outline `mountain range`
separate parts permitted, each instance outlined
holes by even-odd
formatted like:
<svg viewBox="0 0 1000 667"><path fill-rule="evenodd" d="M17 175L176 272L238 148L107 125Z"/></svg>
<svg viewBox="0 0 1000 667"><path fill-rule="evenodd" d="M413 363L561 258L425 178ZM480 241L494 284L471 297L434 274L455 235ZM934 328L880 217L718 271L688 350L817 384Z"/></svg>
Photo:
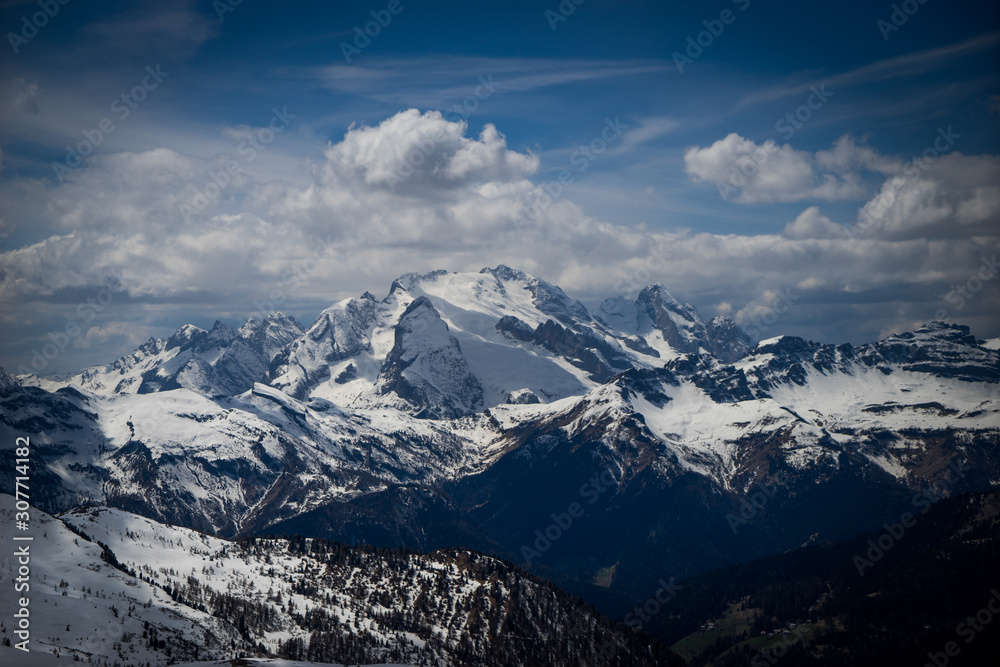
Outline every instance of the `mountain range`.
<svg viewBox="0 0 1000 667"><path fill-rule="evenodd" d="M592 311L552 284L503 265L473 273L436 272L400 276L381 300L369 292L334 304L307 327L277 312L237 328L218 321L209 331L187 324L165 339L152 339L117 361L56 379L0 373L0 428L3 488L13 488L13 442L31 436L33 504L54 516L88 506L198 531L217 539L301 536L385 548L431 550L464 548L492 554L554 582L617 618L662 589L662 582L873 530L926 502L1000 486L1000 340L981 341L962 325L934 322L863 345L817 343L786 335L755 342L729 318L703 319L693 306L679 302L660 284L607 299Z"/></svg>

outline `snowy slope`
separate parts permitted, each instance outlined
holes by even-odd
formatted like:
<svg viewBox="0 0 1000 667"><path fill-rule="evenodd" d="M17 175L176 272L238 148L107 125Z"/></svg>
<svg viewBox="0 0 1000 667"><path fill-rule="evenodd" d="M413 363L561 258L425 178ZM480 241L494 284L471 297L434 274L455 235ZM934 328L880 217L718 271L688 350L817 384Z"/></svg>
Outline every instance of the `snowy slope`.
<svg viewBox="0 0 1000 667"><path fill-rule="evenodd" d="M650 648L641 640L618 630L579 601L492 558L454 549L422 555L378 551L312 541L258 540L251 543L233 543L117 510L85 507L56 518L32 509L32 647L58 655L77 657L92 664L158 665L233 657L238 654L267 655L324 663L455 664L481 665L508 664L530 644L534 656L564 665L569 656L588 656L606 644L614 655L638 657ZM0 539L10 540L12 497L0 495ZM3 578L11 577L16 565L8 556L2 563ZM634 664L656 664L654 654ZM0 634L11 637L5 624Z"/></svg>
<svg viewBox="0 0 1000 667"><path fill-rule="evenodd" d="M540 403L578 395L631 368L650 368L686 353L711 353L728 363L749 351L749 338L730 320L719 317L706 324L691 305L682 305L659 284L645 289L631 302L620 297L606 301L595 319L584 305L549 283L503 265L473 273L406 274L393 282L386 297L378 301L371 293L342 301L323 311L305 332L293 319L274 313L260 322L252 319L238 330L218 321L209 332L187 324L167 339L153 339L107 366L95 367L58 381L24 376L20 381L53 391L68 385L105 396L168 391L182 387L210 396L236 396L262 380L298 399L318 397L350 409L390 406L428 417L461 415L508 402L527 389ZM428 352L408 374L424 378L415 385L386 378L398 371L398 358L389 358L396 346L396 331L412 303L422 297L444 325L422 335L424 348L459 349L432 362L436 353ZM437 365L433 379L426 375L431 365Z"/></svg>
<svg viewBox="0 0 1000 667"><path fill-rule="evenodd" d="M100 546L73 533L61 522L46 514L32 510L31 577L28 596L31 601L31 648L98 664L111 664L106 658L118 658L124 664L167 664L167 656L163 650L150 649L143 637L145 622L155 626L160 636L170 644L173 656L194 658L194 646L200 647L200 655L225 656L231 640L239 639L234 629L204 613L175 603L161 589L126 575L105 562ZM13 497L0 494L0 537L9 545L13 528ZM0 605L6 610L15 609L12 587L5 585L0 593ZM5 556L2 562L3 579L9 582L18 564L12 556ZM5 629L4 635L16 641Z"/></svg>
<svg viewBox="0 0 1000 667"><path fill-rule="evenodd" d="M62 387L73 387L104 396L165 391L182 387L210 395L231 395L242 392L267 376L273 358L302 332L302 328L294 319L272 312L261 321L251 318L238 330L218 320L210 331L188 324L183 326L165 340L152 338L133 352L107 365L91 368L61 379L39 379L26 376L21 381L53 391Z"/></svg>
<svg viewBox="0 0 1000 667"><path fill-rule="evenodd" d="M517 447L529 422L537 433L558 422L569 437L597 429L607 442L638 415L641 430L665 444L664 460L713 480L720 488L732 489L762 473L759 452L767 450L771 466L778 462L807 476L822 477L828 468L838 468L845 453L861 465L872 465L912 489L937 479L954 456L981 467L989 484L1000 483L996 445L1000 438L1000 354L980 346L962 327L935 324L862 347L822 345L784 336L766 341L734 365L686 357L669 362L662 370L628 372L580 397L544 406L500 407L490 410L505 431L492 447ZM943 449L936 443L944 436L948 443Z"/></svg>
<svg viewBox="0 0 1000 667"><path fill-rule="evenodd" d="M166 521L231 536L247 525L271 522L292 516L338 498L347 498L402 483L435 483L481 469L490 460L480 444L489 441L493 427L483 418L462 426L421 419L390 409L346 413L319 398L306 405L271 387L257 383L252 390L232 399L213 399L186 389L111 397L89 396L67 388L51 394L37 388L18 388L0 398L5 411L0 430L8 444L24 432L37 433L32 439L46 508L58 511L86 501L106 502ZM8 406L22 406L29 401L45 421L23 409L7 411Z"/></svg>
<svg viewBox="0 0 1000 667"><path fill-rule="evenodd" d="M482 390L482 408L506 403L511 394L529 389L542 403L580 394L628 368L660 364L659 354L633 332L620 333L593 319L585 307L553 285L503 266L474 273L433 272L425 275L407 274L394 281L388 295L379 302L369 294L340 302L320 315L308 331L275 360L270 384L298 398L317 396L351 409L386 405L384 378L398 360L389 358L395 347L395 331L414 300L427 299L426 313L435 312L445 325L425 334L423 344L440 350L457 347L462 354L449 354L445 369L438 369L431 385L440 384L461 387L471 400L444 410L427 410L423 400L412 403L402 396L402 404L410 403L414 414L465 414L474 409L479 393L474 384ZM670 345L661 342L665 354Z"/></svg>

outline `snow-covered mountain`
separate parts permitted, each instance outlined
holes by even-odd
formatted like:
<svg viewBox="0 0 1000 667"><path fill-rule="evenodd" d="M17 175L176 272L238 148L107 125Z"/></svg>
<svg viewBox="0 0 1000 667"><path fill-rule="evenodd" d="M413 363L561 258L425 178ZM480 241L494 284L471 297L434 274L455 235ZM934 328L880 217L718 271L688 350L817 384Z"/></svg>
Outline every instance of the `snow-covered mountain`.
<svg viewBox="0 0 1000 667"><path fill-rule="evenodd" d="M119 510L82 507L57 517L34 511L31 574L31 648L96 665L163 665L186 661L220 659L242 653L276 655L289 659L360 664L515 665L532 655L532 664L570 664L574 658L622 660L622 664L657 665L677 663L665 648L615 626L588 605L502 561L461 549L447 549L424 555L304 539L231 542ZM0 494L0 537L9 545L13 528L13 497ZM17 559L4 557L0 569L6 582L16 576ZM18 642L4 621L0 635Z"/></svg>
<svg viewBox="0 0 1000 667"><path fill-rule="evenodd" d="M167 339L151 338L132 353L104 366L94 367L55 381L26 378L27 382L52 389L64 386L72 386L103 396L152 393L184 387L205 395L236 395L252 387L254 382L265 380L273 358L303 332L302 326L292 318L273 312L261 321L251 318L238 330L220 321L209 331L190 325L183 326Z"/></svg>
<svg viewBox="0 0 1000 667"><path fill-rule="evenodd" d="M236 330L219 322L210 332L188 326L109 365L55 381L0 374L0 479L9 479L14 438L32 436L37 504L54 513L92 502L224 537L297 534L420 549L471 546L511 558L596 601L643 598L662 574L680 576L810 543L872 531L925 499L1000 486L1000 352L995 344L978 340L963 326L936 322L865 345L830 345L784 335L756 343L726 317L706 321L658 285L643 288L634 301L618 296L604 301L594 313L552 284L502 266L473 273L407 274L395 280L382 300L368 293L330 306L305 330L279 313ZM575 502L585 511L568 528L548 529Z"/></svg>
<svg viewBox="0 0 1000 667"><path fill-rule="evenodd" d="M745 355L752 348L752 339L728 318L718 316L706 324L693 306L679 303L661 284L642 289L634 302L620 296L604 300L595 317L613 330L629 335L623 342L634 350L649 353L648 345L655 350L654 356L669 359L681 354L710 353L721 361L730 363Z"/></svg>
<svg viewBox="0 0 1000 667"><path fill-rule="evenodd" d="M369 293L337 303L319 316L314 324L275 359L269 383L297 398L319 396L347 408L366 408L387 404L386 394L395 394L413 413L431 417L463 415L533 395L543 403L583 393L631 367L651 368L683 353L709 352L731 362L750 349L750 340L730 319L717 318L707 325L692 306L681 306L661 285L644 289L633 303L620 297L606 301L596 317L557 287L504 265L474 273L433 272L425 275L407 274L394 281L387 296L380 301ZM403 338L429 349L409 352L418 361L405 372L403 383L397 377ZM410 309L419 300L419 310Z"/></svg>

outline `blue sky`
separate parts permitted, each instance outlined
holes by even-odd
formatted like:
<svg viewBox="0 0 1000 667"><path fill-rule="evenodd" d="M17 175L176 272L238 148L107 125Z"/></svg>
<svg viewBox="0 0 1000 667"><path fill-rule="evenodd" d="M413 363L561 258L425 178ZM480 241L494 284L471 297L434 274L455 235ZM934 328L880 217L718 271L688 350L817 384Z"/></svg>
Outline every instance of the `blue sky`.
<svg viewBox="0 0 1000 667"><path fill-rule="evenodd" d="M727 314L762 337L790 333L825 341L861 342L938 318L969 324L979 337L999 336L1000 281L993 278L1000 217L1000 10L990 2L840 3L828 6L747 0L706 3L618 2L385 2L303 3L225 2L119 3L2 2L5 39L0 58L0 293L4 334L0 365L16 370L54 337L67 344L39 372L62 372L111 359L188 321L206 327L217 317L237 324L269 304L309 322L326 305L365 290L384 294L392 278L407 271L469 270L504 262L559 284L588 303L657 281L708 316ZM114 275L114 295L99 311L82 305L104 291ZM68 342L56 333L77 324ZM353 41L369 25L370 41Z"/></svg>

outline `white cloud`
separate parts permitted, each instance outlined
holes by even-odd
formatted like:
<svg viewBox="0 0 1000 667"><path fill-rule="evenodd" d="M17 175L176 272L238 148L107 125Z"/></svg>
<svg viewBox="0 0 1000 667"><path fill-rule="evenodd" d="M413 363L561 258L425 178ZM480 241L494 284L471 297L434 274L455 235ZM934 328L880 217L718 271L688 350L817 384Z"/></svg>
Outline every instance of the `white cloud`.
<svg viewBox="0 0 1000 667"><path fill-rule="evenodd" d="M0 182L0 207L21 225L39 224L40 241L0 254L0 298L7 302L75 306L110 274L119 272L127 293L120 298L144 332L152 329L149 312L175 327L200 307L244 317L279 290L275 309L307 314L344 296L385 289L400 273L435 269L472 270L503 262L546 278L582 298L611 296L631 279L643 284L661 282L709 316L722 312L750 319L791 287L802 297L781 318L774 331L814 331L819 338L840 340L834 330L855 332L907 326L933 318L949 286L968 280L969 267L997 252L997 157L948 155L911 177L905 168L885 183L901 182L871 238L853 237L814 206L806 209L779 234L752 235L666 232L596 220L567 198L552 200L528 178L539 169L538 157L509 150L502 134L488 125L478 137L466 137L466 124L446 121L438 114L407 111L373 127L351 128L342 141L329 146L307 185L247 178L237 181L197 219L185 220L178 207L190 201L192 187L203 187L212 162L166 149L101 156L60 184L42 179ZM751 192L777 194L779 173L793 179L822 160L831 170L876 169L894 173L893 162L846 139L821 157L777 146L773 165ZM724 142L694 156L690 167L710 177L717 162L760 147L732 134ZM429 135L439 140L407 179L394 183L397 168ZM122 330L102 321L84 343L96 348L123 340ZM986 318L990 302L985 293L960 315ZM513 221L541 201L536 216L520 229ZM801 185L816 190L815 180Z"/></svg>
<svg viewBox="0 0 1000 667"><path fill-rule="evenodd" d="M641 145L674 132L681 125L678 120L668 117L659 117L657 118L646 118L641 120L637 127L630 129L625 132L620 146L615 149L614 153L626 153Z"/></svg>
<svg viewBox="0 0 1000 667"><path fill-rule="evenodd" d="M818 206L812 206L803 211L795 220L787 224L784 231L786 237L794 239L820 239L843 238L847 237L847 231L843 226L836 223L820 213Z"/></svg>
<svg viewBox="0 0 1000 667"><path fill-rule="evenodd" d="M537 156L508 150L505 137L490 123L485 126L477 140L465 137L466 122L449 122L437 111L421 113L415 108L396 114L374 127L351 128L342 141L329 147L326 152L329 182L361 180L366 185L393 190L400 185L410 183L408 189L418 191L424 188L450 188L478 183L507 182L524 178L536 172L539 164Z"/></svg>
<svg viewBox="0 0 1000 667"><path fill-rule="evenodd" d="M1000 156L985 155L967 156L960 153L949 153L933 159L919 159L906 166L900 174L887 180L876 196L863 206L858 215L858 228L863 234L898 238L931 237L956 237L995 234L1000 226Z"/></svg>
<svg viewBox="0 0 1000 667"><path fill-rule="evenodd" d="M688 148L684 155L686 172L696 181L714 184L725 199L743 203L793 202L810 199L827 201L862 199L866 194L862 172L895 173L903 166L900 161L882 156L869 147L859 144L850 136L839 138L833 148L813 154L768 140L760 145L733 132L709 146Z"/></svg>
<svg viewBox="0 0 1000 667"><path fill-rule="evenodd" d="M828 172L841 174L861 170L865 170L890 175L900 173L904 165L904 161L897 158L882 155L872 148L864 143L865 137L860 144L850 135L845 135L836 140L832 149L818 151L815 156L817 165Z"/></svg>

